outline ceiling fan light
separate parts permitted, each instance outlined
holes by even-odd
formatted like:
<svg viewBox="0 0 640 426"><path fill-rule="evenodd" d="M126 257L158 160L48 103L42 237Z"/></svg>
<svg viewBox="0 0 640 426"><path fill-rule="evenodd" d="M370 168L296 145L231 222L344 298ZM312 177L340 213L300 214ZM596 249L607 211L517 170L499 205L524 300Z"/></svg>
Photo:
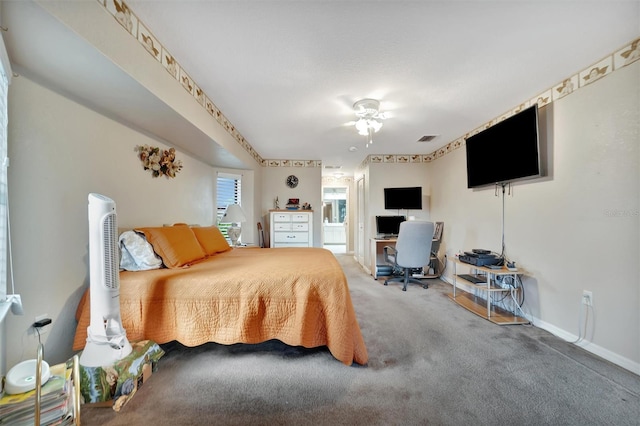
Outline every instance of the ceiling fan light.
<svg viewBox="0 0 640 426"><path fill-rule="evenodd" d="M363 99L354 103L354 112L359 119L355 122L355 126L358 131L359 135L366 136L367 138L367 142L365 146L367 149L373 142L373 133L377 132L382 128L383 124L380 120L386 118L384 114L379 112L379 101L372 99Z"/></svg>
<svg viewBox="0 0 640 426"><path fill-rule="evenodd" d="M379 122L375 120L370 120L369 124L372 129L373 127L374 132L378 132L382 127L382 122Z"/></svg>
<svg viewBox="0 0 640 426"><path fill-rule="evenodd" d="M359 134L363 135L367 135L368 129L368 125L367 120L360 118L355 124L356 129L358 130Z"/></svg>

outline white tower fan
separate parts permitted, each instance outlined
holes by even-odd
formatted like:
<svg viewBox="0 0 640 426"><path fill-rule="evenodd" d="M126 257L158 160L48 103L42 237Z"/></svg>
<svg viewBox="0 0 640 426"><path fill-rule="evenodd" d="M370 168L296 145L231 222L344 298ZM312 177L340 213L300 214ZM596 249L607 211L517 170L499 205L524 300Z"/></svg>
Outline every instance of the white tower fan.
<svg viewBox="0 0 640 426"><path fill-rule="evenodd" d="M87 330L87 339L85 347L80 357L80 365L88 367L99 367L109 365L127 356L132 350L121 322L119 298L119 266L118 233L115 201L105 196L91 192L88 197L89 230L90 298L90 324Z"/></svg>

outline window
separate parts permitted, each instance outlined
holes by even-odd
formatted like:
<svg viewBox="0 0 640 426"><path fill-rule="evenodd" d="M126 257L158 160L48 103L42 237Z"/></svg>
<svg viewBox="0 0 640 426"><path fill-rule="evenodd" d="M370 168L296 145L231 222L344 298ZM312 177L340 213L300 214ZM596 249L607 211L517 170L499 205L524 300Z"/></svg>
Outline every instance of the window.
<svg viewBox="0 0 640 426"><path fill-rule="evenodd" d="M227 240L230 241L227 235L227 230L232 224L220 224L220 221L223 216L228 205L233 204L241 204L241 175L237 175L222 173L218 173L217 182L217 218L216 222L219 228Z"/></svg>

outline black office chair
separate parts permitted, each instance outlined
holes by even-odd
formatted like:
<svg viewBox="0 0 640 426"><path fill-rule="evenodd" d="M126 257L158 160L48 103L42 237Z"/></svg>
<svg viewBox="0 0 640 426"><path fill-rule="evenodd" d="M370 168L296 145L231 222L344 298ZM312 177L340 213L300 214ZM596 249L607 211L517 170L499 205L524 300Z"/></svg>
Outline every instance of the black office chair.
<svg viewBox="0 0 640 426"><path fill-rule="evenodd" d="M425 221L405 221L400 224L399 232L395 247L387 246L383 248L385 261L397 268L403 270L403 276L386 279L383 285L386 285L390 282L404 282L402 290L406 291L408 282L421 284L425 289L429 286L425 283L412 277L412 270L422 268L430 263L432 239L434 234L434 223Z"/></svg>

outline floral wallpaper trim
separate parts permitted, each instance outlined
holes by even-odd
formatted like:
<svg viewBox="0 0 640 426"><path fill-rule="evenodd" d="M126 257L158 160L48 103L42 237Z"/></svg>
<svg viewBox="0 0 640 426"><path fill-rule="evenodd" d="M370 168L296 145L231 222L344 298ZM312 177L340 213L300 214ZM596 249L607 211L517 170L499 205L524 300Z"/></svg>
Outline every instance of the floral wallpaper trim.
<svg viewBox="0 0 640 426"><path fill-rule="evenodd" d="M395 155L386 154L368 155L358 167L358 171L364 168L370 163L384 163L431 162L463 146L467 138L480 132L526 108L537 103L540 108L571 94L577 90L586 86L640 59L640 37L625 46L568 78L508 111L460 137L431 153L427 154Z"/></svg>
<svg viewBox="0 0 640 426"><path fill-rule="evenodd" d="M370 155L362 161L359 169L371 162L428 162L433 161L464 145L464 140L523 109L536 103L541 107L560 99L587 85L599 80L607 75L640 59L640 37L578 73L571 76L547 90L490 121L429 154L393 155ZM294 167L319 167L314 160L269 160L263 159L206 95L166 49L160 43L130 9L123 0L97 0L120 24L126 30L141 43L146 50L191 94L198 103L202 105L249 154L263 167L284 167L284 163L295 163Z"/></svg>
<svg viewBox="0 0 640 426"><path fill-rule="evenodd" d="M260 164L264 167L306 167L311 168L318 167L322 167L322 162L319 160L288 160L268 159L264 159Z"/></svg>
<svg viewBox="0 0 640 426"><path fill-rule="evenodd" d="M130 33L145 49L152 57L156 59L179 84L216 120L257 163L262 164L263 160L259 154L215 105L197 84L179 64L170 53L138 18L122 0L96 0L100 5L106 9L126 31Z"/></svg>

